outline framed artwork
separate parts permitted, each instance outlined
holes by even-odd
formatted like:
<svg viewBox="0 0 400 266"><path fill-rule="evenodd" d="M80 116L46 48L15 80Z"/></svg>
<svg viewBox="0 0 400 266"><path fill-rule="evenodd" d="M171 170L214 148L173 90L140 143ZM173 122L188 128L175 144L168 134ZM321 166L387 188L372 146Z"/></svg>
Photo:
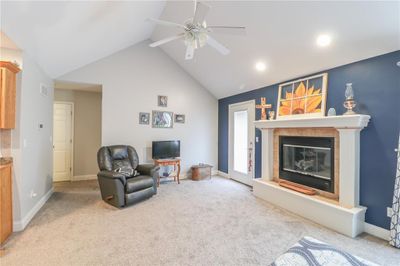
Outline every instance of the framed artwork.
<svg viewBox="0 0 400 266"><path fill-rule="evenodd" d="M168 97L166 96L158 96L158 106L161 107L167 107L168 101Z"/></svg>
<svg viewBox="0 0 400 266"><path fill-rule="evenodd" d="M175 114L174 121L176 123L185 123L185 115L183 114Z"/></svg>
<svg viewBox="0 0 400 266"><path fill-rule="evenodd" d="M308 77L279 85L277 119L290 119L300 117L320 117L325 115L327 88L327 80L328 76L327 72L322 74Z"/></svg>
<svg viewBox="0 0 400 266"><path fill-rule="evenodd" d="M150 121L150 113L140 112L139 115L139 124L149 125Z"/></svg>
<svg viewBox="0 0 400 266"><path fill-rule="evenodd" d="M152 111L152 127L155 128L172 128L173 126L173 112L161 111Z"/></svg>

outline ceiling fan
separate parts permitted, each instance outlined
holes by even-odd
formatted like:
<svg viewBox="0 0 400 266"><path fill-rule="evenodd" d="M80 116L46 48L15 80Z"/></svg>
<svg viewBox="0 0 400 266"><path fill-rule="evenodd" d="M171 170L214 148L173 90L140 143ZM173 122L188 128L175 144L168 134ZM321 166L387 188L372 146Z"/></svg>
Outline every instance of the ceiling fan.
<svg viewBox="0 0 400 266"><path fill-rule="evenodd" d="M211 7L201 2L194 1L194 17L186 20L183 24L150 18L150 20L160 25L176 27L184 31L182 33L154 42L149 45L151 47L156 47L175 40L183 39L186 46L185 60L189 60L193 58L195 49L202 47L207 44L215 49L222 54L226 55L230 53L230 50L210 36L209 33L215 33L234 34L245 35L245 27L223 26L208 26L205 20L205 18L210 8Z"/></svg>

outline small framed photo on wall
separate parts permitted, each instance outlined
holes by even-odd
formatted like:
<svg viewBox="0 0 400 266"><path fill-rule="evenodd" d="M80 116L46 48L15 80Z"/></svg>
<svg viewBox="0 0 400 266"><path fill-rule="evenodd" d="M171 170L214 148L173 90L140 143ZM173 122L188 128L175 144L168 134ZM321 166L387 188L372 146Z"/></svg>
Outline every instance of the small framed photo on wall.
<svg viewBox="0 0 400 266"><path fill-rule="evenodd" d="M175 123L185 123L185 115L183 114L175 114L174 121L175 119Z"/></svg>
<svg viewBox="0 0 400 266"><path fill-rule="evenodd" d="M160 96L159 94L158 99L158 106L163 107L167 107L168 105L168 97L166 96Z"/></svg>
<svg viewBox="0 0 400 266"><path fill-rule="evenodd" d="M142 112L140 112L139 115L139 124L149 125L150 123L150 113Z"/></svg>

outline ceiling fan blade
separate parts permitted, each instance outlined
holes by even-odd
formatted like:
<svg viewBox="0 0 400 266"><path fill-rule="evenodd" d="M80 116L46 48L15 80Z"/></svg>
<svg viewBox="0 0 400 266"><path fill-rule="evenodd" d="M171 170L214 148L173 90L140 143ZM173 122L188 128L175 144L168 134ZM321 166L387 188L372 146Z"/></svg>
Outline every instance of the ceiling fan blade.
<svg viewBox="0 0 400 266"><path fill-rule="evenodd" d="M166 38L163 39L152 43L148 46L152 47L156 47L162 45L171 41L179 39L184 37L184 33L182 33L180 34Z"/></svg>
<svg viewBox="0 0 400 266"><path fill-rule="evenodd" d="M201 2L197 2L194 16L193 21L194 24L200 23L201 24L203 23L206 16L208 12L211 7Z"/></svg>
<svg viewBox="0 0 400 266"><path fill-rule="evenodd" d="M177 27L181 28L186 29L186 26L183 25L178 23L167 21L151 18L148 18L148 20L160 25L169 26Z"/></svg>
<svg viewBox="0 0 400 266"><path fill-rule="evenodd" d="M194 10L193 17L195 15L196 11L197 4L197 0L192 1L194 2Z"/></svg>
<svg viewBox="0 0 400 266"><path fill-rule="evenodd" d="M223 34L242 35L246 35L246 28L244 27L226 26L207 26L207 29L214 33Z"/></svg>
<svg viewBox="0 0 400 266"><path fill-rule="evenodd" d="M195 50L193 46L192 45L188 45L186 49L185 60L189 60L193 59L194 55L194 50Z"/></svg>
<svg viewBox="0 0 400 266"><path fill-rule="evenodd" d="M207 43L219 52L224 55L226 55L230 53L230 50L224 46L220 43L210 36L208 36Z"/></svg>

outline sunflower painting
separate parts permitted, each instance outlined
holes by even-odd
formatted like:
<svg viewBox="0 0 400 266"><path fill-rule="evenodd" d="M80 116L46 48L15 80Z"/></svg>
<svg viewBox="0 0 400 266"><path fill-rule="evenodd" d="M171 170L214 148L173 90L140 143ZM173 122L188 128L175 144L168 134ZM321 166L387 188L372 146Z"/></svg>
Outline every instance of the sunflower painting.
<svg viewBox="0 0 400 266"><path fill-rule="evenodd" d="M279 86L278 111L277 119L282 119L293 118L293 116L299 117L304 116L322 116L325 114L325 110L327 85L327 73L325 73L320 75L314 76L288 83L283 84Z"/></svg>

